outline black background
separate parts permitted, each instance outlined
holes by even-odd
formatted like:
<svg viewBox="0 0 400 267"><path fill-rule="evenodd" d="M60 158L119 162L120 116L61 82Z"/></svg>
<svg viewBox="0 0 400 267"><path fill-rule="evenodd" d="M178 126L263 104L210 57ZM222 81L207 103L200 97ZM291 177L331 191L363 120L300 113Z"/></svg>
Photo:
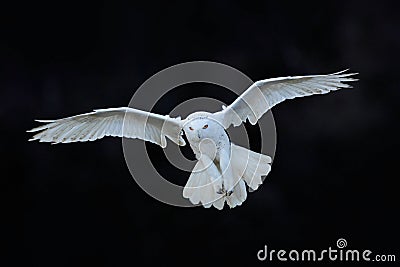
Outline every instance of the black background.
<svg viewBox="0 0 400 267"><path fill-rule="evenodd" d="M111 2L55 2L58 4L13 2L0 8L1 30L0 54L1 70L1 159L2 219L2 241L6 242L5 259L11 264L23 263L27 266L135 266L142 263L184 263L188 266L201 264L214 265L251 264L258 263L255 253L265 245L272 249L324 249L335 246L337 238L346 238L349 249L371 249L375 254L396 254L398 250L398 165L399 131L397 106L400 93L398 77L400 35L398 7L392 1L323 1L308 3L297 1L287 4L271 1L233 3L229 1L202 1L186 3L145 1L128 5ZM224 63L241 70L254 80L290 75L329 73L347 68L360 73L353 89L286 102L273 109L278 133L277 150L272 170L263 186L256 192L250 194L243 206L233 209L178 208L160 203L143 192L132 179L125 164L120 139L107 138L96 142L52 146L47 144L27 143L30 134L24 132L38 124L32 120L57 118L90 111L95 108L126 106L139 85L158 71L175 64L195 60L209 60ZM199 96L208 94L204 86L199 89ZM188 177L178 177L183 185ZM19 225L21 212L23 225Z"/></svg>

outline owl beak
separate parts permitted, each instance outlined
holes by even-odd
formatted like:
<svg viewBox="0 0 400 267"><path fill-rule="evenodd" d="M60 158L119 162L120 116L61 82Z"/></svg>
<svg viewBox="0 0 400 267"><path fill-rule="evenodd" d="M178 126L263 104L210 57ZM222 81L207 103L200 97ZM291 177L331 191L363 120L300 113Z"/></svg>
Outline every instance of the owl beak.
<svg viewBox="0 0 400 267"><path fill-rule="evenodd" d="M199 139L201 138L200 135L199 131L197 134L197 135Z"/></svg>

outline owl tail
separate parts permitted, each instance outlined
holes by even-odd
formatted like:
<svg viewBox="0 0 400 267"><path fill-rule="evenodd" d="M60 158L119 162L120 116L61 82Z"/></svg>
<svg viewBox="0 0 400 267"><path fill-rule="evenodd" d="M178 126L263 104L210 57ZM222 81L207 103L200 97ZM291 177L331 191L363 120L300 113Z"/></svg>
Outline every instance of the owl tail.
<svg viewBox="0 0 400 267"><path fill-rule="evenodd" d="M231 163L233 170L234 176L240 176L246 183L250 187L251 191L256 191L263 182L262 176L267 176L271 169L272 160L269 156L255 152L245 148L236 145L232 143L232 156Z"/></svg>
<svg viewBox="0 0 400 267"><path fill-rule="evenodd" d="M183 191L183 196L188 199L194 204L201 204L207 208L213 206L221 211L226 200L229 207L232 208L239 206L246 200L247 196L245 182L254 191L263 183L262 176L266 176L271 169L271 165L272 160L269 156L257 153L242 147L232 144L232 154L229 166L232 170L223 174L229 173L232 177L225 177L222 179L219 168L210 160L206 158L200 159L196 164ZM231 192L225 194L220 191L224 186L222 181L227 179L231 180L232 187L226 189Z"/></svg>
<svg viewBox="0 0 400 267"><path fill-rule="evenodd" d="M192 203L196 205L201 203L204 207L208 208L212 206L216 207L218 209L222 209L225 201L222 194L219 194L218 191L222 186L222 181L220 173L214 162L205 156L199 159L194 168L183 190L183 196L189 199Z"/></svg>

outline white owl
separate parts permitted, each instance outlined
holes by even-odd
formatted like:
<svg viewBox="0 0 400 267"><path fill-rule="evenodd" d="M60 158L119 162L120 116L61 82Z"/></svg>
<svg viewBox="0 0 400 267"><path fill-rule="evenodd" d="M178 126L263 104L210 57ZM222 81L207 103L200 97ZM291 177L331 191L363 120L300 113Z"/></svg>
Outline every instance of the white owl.
<svg viewBox="0 0 400 267"><path fill-rule="evenodd" d="M39 132L30 140L38 140L42 142L63 143L91 141L108 136L114 136L130 138L137 138L155 143L165 148L167 144L166 137L182 147L186 144L182 136L184 132L190 145L198 160L183 190L183 196L195 204L201 203L205 208L213 206L218 209L223 209L225 201L230 208L241 205L247 198L246 183L251 189L256 190L262 182L262 177L267 175L271 169L271 157L257 153L231 143L226 131L231 125L238 126L248 119L252 125L256 124L259 118L271 108L284 100L316 94L322 94L342 88L351 88L348 84L343 83L358 80L350 77L357 73L346 73L343 71L331 74L274 78L258 81L252 85L230 105L217 113L199 112L192 113L185 119L169 117L126 107L95 110L92 112L56 120L37 120L45 124L27 132Z"/></svg>

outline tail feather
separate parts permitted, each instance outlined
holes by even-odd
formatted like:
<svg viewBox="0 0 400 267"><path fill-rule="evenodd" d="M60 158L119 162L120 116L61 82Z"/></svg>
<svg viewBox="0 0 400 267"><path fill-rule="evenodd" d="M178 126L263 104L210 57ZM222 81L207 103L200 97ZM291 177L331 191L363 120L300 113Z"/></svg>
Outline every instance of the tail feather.
<svg viewBox="0 0 400 267"><path fill-rule="evenodd" d="M232 165L234 169L234 173L239 174L246 183L253 191L258 189L258 188L263 182L262 177L268 175L271 169L271 164L272 160L269 156L257 153L242 147L232 144Z"/></svg>
<svg viewBox="0 0 400 267"><path fill-rule="evenodd" d="M217 189L221 187L221 173L214 163L208 164L205 160L201 159L197 162L193 170L183 191L183 196L188 199L194 204L201 204L208 209L212 206L220 210L224 208L225 200L230 209L240 205L247 199L246 183L254 192L263 182L262 177L268 175L271 169L271 157L251 151L245 148L232 144L232 153L230 165L232 177L229 177L236 182L231 193L226 195L219 193Z"/></svg>
<svg viewBox="0 0 400 267"><path fill-rule="evenodd" d="M222 209L224 205L224 201L222 201L222 195L217 193L217 188L216 184L221 180L218 170L214 164L206 164L205 159L200 159L196 164L184 188L183 192L183 196L189 199L192 203L196 205L200 203L207 208L213 206L218 209Z"/></svg>

